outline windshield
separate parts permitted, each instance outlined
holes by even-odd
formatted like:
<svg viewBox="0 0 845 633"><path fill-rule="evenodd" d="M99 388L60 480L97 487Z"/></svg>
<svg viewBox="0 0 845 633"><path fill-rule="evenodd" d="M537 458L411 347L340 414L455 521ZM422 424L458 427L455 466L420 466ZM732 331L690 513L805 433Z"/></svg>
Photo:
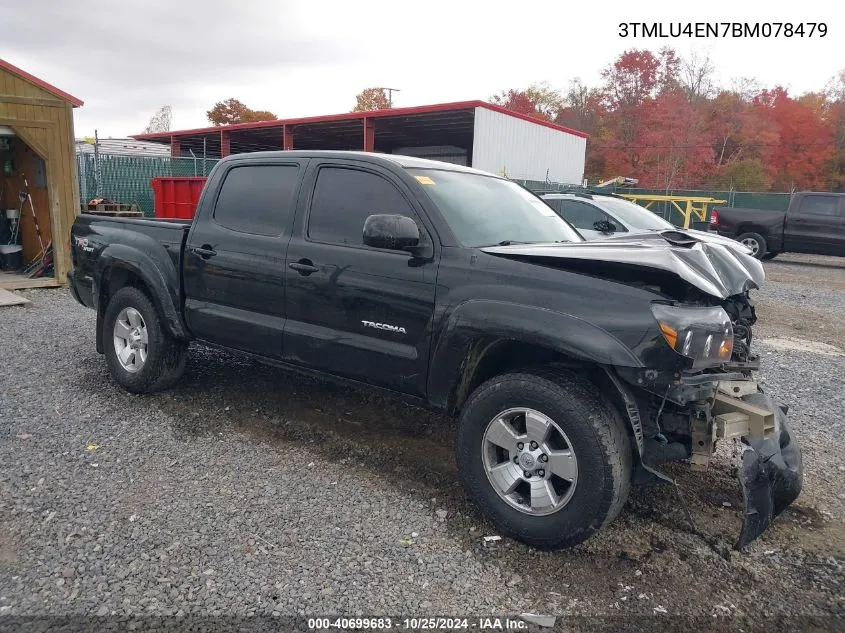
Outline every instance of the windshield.
<svg viewBox="0 0 845 633"><path fill-rule="evenodd" d="M489 246L510 243L530 243L564 241L571 242L583 242L583 238L544 202L515 183L495 177L462 172L428 169L408 169L410 173L414 176L438 207L444 219L462 246L470 247Z"/></svg>
<svg viewBox="0 0 845 633"><path fill-rule="evenodd" d="M676 229L677 227L645 208L632 202L623 199L602 197L597 199L601 204L602 207L613 215L625 225L630 228L649 230L659 230Z"/></svg>

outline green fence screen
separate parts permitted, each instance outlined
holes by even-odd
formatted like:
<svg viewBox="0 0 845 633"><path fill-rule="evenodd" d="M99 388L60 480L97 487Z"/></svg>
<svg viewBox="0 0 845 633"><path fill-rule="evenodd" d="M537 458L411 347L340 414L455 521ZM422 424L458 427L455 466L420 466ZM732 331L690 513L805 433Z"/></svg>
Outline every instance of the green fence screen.
<svg viewBox="0 0 845 633"><path fill-rule="evenodd" d="M606 190L622 194L667 195L707 197L728 201L723 204L712 206L728 206L736 208L755 208L782 211L787 210L792 194L786 193L750 192L682 189L673 190L617 187ZM534 191L563 191L578 186L569 184L530 180L511 179ZM668 221L680 225L682 219L670 203L662 202L657 202L651 205L650 210L661 216Z"/></svg>
<svg viewBox="0 0 845 633"><path fill-rule="evenodd" d="M144 156L80 153L77 157L81 202L86 202L96 197L106 197L116 202L128 204L136 203L146 216L154 216L154 200L150 180L155 177L200 177L208 175L218 159L188 158L172 158L168 156ZM786 211L791 197L790 193L774 193L707 190L676 190L629 188L616 188L617 193L664 195L700 196L727 200L726 206L741 208L759 208ZM570 189L573 185L534 180L511 179L532 190L555 191ZM654 203L650 209L667 220L677 223L678 219L669 203Z"/></svg>
<svg viewBox="0 0 845 633"><path fill-rule="evenodd" d="M137 204L146 216L154 216L154 202L151 181L153 177L198 177L207 176L218 159L156 157L101 154L97 156L90 154L77 154L77 163L81 202L86 202L97 197L108 198L115 202L127 204Z"/></svg>

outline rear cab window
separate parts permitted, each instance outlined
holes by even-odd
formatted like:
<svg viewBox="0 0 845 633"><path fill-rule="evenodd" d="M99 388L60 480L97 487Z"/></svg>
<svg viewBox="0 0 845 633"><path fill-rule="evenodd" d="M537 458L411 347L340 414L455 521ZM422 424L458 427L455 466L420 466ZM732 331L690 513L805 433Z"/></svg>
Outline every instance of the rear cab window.
<svg viewBox="0 0 845 633"><path fill-rule="evenodd" d="M281 164L277 165L245 165L232 167L225 175L213 212L213 220L217 225L233 231L262 236L279 236L287 230L292 218L300 170L298 164Z"/></svg>
<svg viewBox="0 0 845 633"><path fill-rule="evenodd" d="M840 198L836 196L826 195L807 195L801 201L798 212L802 215L811 215L834 216L838 215L838 209Z"/></svg>

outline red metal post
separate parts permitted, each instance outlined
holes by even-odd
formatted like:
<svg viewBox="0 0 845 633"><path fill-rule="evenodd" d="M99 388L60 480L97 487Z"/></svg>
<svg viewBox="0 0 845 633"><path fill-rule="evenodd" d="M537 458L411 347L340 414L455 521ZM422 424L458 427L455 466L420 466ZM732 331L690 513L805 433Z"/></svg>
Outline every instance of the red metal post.
<svg viewBox="0 0 845 633"><path fill-rule="evenodd" d="M375 134L374 121L369 118L363 118L364 134L363 140L364 146L364 151L369 152L374 152L374 140Z"/></svg>
<svg viewBox="0 0 845 633"><path fill-rule="evenodd" d="M171 137L171 157L179 158L181 154L181 150L180 143L179 139L175 137Z"/></svg>
<svg viewBox="0 0 845 633"><path fill-rule="evenodd" d="M227 131L221 130L220 135L221 159L229 155L230 155L230 133Z"/></svg>
<svg viewBox="0 0 845 633"><path fill-rule="evenodd" d="M293 126L287 125L283 125L283 150L294 150L294 139Z"/></svg>

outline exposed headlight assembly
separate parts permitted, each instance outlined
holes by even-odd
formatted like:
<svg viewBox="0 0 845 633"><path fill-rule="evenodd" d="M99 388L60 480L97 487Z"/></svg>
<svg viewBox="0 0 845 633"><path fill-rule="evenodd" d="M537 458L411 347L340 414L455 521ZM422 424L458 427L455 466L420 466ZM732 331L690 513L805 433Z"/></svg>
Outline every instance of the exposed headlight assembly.
<svg viewBox="0 0 845 633"><path fill-rule="evenodd" d="M733 346L733 331L730 318L722 307L711 307L675 306L663 304L653 304L651 310L667 343L678 353L693 360L693 367L714 366L730 360Z"/></svg>

